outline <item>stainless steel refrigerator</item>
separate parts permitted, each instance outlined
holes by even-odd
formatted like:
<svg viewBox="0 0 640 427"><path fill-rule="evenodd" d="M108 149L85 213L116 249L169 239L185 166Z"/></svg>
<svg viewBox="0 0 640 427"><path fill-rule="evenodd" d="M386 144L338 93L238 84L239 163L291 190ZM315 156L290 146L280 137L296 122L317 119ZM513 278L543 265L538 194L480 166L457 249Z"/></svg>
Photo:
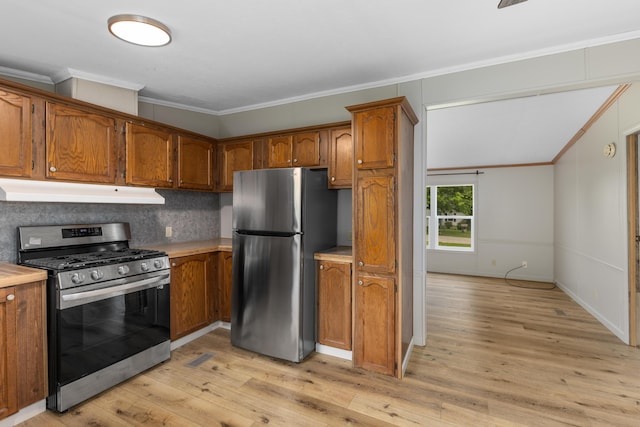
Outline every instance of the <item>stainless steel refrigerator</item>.
<svg viewBox="0 0 640 427"><path fill-rule="evenodd" d="M304 168L286 168L234 172L232 236L233 258L232 310L231 317L231 343L236 346L266 355L298 363L315 349L315 320L316 292L314 258L314 252L336 246L337 206L336 190L327 190L327 170L312 170Z"/></svg>

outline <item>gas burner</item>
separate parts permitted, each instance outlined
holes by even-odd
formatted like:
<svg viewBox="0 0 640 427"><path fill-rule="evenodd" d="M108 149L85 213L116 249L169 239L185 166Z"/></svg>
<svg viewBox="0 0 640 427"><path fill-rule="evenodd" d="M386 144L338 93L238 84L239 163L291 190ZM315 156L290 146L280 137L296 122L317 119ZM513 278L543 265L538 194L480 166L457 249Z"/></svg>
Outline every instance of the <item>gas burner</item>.
<svg viewBox="0 0 640 427"><path fill-rule="evenodd" d="M117 250L109 250L81 253L43 258L36 258L24 261L24 264L60 271L70 269L86 268L101 265L127 262L155 257L163 256L164 254L160 252L151 250L125 248Z"/></svg>

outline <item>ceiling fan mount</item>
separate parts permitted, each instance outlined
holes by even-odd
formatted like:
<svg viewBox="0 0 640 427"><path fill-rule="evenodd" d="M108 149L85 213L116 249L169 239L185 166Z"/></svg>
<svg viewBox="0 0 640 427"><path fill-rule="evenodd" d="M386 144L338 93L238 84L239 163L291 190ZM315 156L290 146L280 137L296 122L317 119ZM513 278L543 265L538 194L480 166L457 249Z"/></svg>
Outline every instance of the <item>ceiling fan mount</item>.
<svg viewBox="0 0 640 427"><path fill-rule="evenodd" d="M528 0L501 0L498 5L497 8L499 9L503 8L527 1Z"/></svg>

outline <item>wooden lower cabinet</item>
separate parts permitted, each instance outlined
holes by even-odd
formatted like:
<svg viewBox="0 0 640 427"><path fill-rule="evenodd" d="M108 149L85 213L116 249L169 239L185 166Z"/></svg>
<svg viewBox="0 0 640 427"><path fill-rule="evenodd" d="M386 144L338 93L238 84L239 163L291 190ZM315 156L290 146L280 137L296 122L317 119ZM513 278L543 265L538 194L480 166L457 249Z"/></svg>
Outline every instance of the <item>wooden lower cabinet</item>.
<svg viewBox="0 0 640 427"><path fill-rule="evenodd" d="M227 322L231 322L231 299L232 277L232 252L218 252L218 288L220 316L220 320Z"/></svg>
<svg viewBox="0 0 640 427"><path fill-rule="evenodd" d="M215 281L214 274L215 268L213 264L214 258L212 252L188 256L171 258L171 315L170 336L171 340L178 339L206 326L212 322L213 316L213 303L215 296L214 289Z"/></svg>
<svg viewBox="0 0 640 427"><path fill-rule="evenodd" d="M351 335L352 324L351 319L352 315L351 304L351 263L317 261L317 322L318 332L317 343L346 350L351 350Z"/></svg>
<svg viewBox="0 0 640 427"><path fill-rule="evenodd" d="M394 278L388 277L375 277L358 275L354 289L354 324L353 357L354 366L389 375L394 375L397 370L397 364L395 356L395 341L396 333L395 329L396 297Z"/></svg>
<svg viewBox="0 0 640 427"><path fill-rule="evenodd" d="M45 285L44 281L39 281L6 288L0 288L0 420L46 397L47 393L46 352L46 344Z"/></svg>
<svg viewBox="0 0 640 427"><path fill-rule="evenodd" d="M17 346L16 308L15 293L15 287L9 287L0 289L0 393L0 420L18 411L17 410L17 354L16 350Z"/></svg>

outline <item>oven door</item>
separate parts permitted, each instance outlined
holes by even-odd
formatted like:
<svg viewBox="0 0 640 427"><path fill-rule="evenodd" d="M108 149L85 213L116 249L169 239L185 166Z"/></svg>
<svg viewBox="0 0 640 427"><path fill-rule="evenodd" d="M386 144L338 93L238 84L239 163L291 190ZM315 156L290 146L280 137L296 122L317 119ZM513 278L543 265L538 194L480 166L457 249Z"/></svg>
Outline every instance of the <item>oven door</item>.
<svg viewBox="0 0 640 427"><path fill-rule="evenodd" d="M55 380L50 386L57 389L72 382L169 340L170 318L170 301L169 270L165 270L113 281L110 286L78 288L57 291L57 309L55 314L54 351L50 356L55 358L50 364Z"/></svg>

